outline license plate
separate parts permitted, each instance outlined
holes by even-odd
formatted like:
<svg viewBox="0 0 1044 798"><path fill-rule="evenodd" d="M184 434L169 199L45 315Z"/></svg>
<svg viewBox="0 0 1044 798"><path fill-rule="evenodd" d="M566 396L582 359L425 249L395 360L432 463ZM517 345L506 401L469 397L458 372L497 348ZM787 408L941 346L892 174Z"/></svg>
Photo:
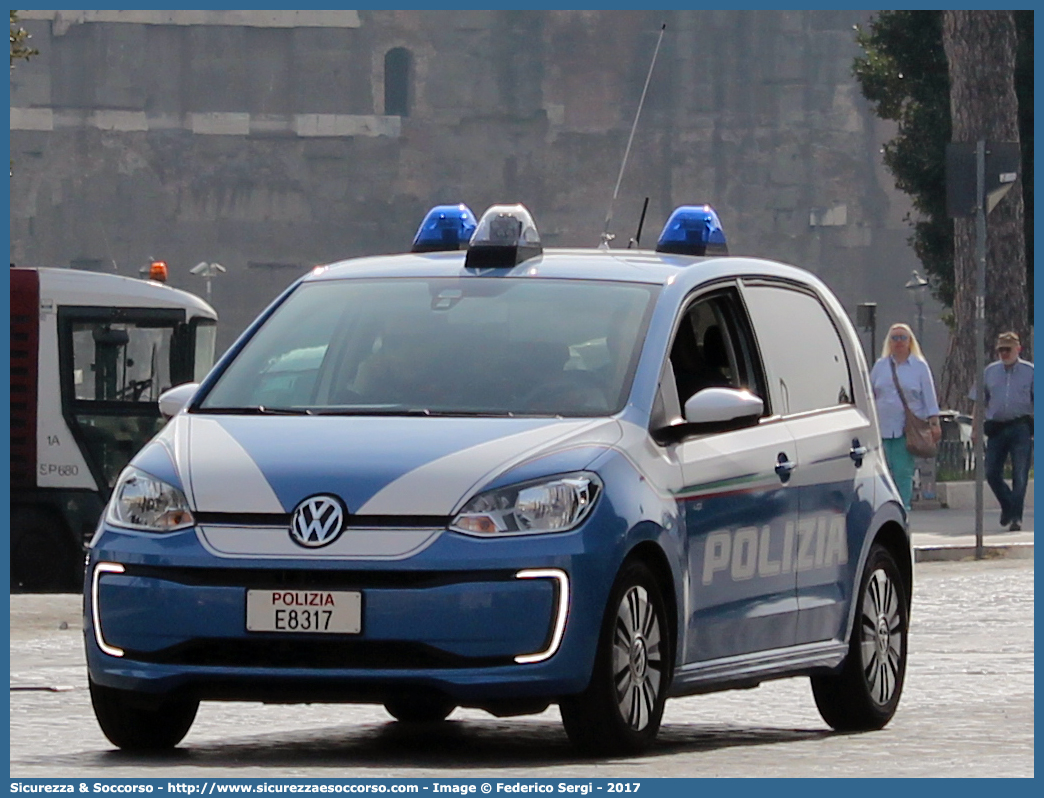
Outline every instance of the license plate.
<svg viewBox="0 0 1044 798"><path fill-rule="evenodd" d="M362 610L362 594L358 592L335 591L275 590L248 590L246 606L246 631L294 633L320 633L357 634L361 632Z"/></svg>

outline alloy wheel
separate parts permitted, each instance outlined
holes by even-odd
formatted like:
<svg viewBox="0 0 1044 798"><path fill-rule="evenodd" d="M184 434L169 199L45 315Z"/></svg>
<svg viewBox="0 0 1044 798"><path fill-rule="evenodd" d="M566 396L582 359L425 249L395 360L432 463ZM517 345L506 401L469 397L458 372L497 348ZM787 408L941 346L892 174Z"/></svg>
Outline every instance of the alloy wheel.
<svg viewBox="0 0 1044 798"><path fill-rule="evenodd" d="M656 706L663 680L663 667L660 624L646 588L635 584L625 594L618 609L613 644L613 677L620 716L634 731L640 731L648 725Z"/></svg>
<svg viewBox="0 0 1044 798"><path fill-rule="evenodd" d="M863 598L861 624L862 635L861 644L863 670L871 697L880 705L886 705L895 693L901 666L902 626L903 622L896 587L883 569L877 569L870 575Z"/></svg>

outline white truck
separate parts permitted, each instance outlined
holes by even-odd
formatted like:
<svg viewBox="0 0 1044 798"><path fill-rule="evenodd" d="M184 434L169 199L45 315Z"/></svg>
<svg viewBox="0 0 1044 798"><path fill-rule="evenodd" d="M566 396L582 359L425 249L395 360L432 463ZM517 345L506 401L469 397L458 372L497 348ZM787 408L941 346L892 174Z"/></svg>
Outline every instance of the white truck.
<svg viewBox="0 0 1044 798"><path fill-rule="evenodd" d="M198 382L214 363L217 313L199 297L154 280L59 268L11 267L11 590L21 592L77 591L81 588L84 545L91 537L115 479L129 460L164 424L157 401L162 392L181 383Z"/></svg>

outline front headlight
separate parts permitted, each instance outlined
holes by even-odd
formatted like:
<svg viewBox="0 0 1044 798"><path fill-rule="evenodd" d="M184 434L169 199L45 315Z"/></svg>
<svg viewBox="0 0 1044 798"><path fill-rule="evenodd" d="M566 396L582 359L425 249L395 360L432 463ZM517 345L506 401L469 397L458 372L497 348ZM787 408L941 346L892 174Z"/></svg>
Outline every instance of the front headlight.
<svg viewBox="0 0 1044 798"><path fill-rule="evenodd" d="M156 532L168 532L194 525L195 521L185 496L181 490L145 472L133 467L127 467L120 475L106 510L106 521L112 525Z"/></svg>
<svg viewBox="0 0 1044 798"><path fill-rule="evenodd" d="M450 529L472 535L487 536L542 533L566 531L575 527L588 515L601 488L601 482L593 473L577 472L485 492L471 499L450 524Z"/></svg>

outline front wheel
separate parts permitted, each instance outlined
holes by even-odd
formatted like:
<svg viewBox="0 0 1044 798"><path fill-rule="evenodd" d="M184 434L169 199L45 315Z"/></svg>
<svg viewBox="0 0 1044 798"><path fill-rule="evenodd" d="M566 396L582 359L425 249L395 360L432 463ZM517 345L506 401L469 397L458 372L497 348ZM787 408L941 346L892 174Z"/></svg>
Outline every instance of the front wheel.
<svg viewBox="0 0 1044 798"><path fill-rule="evenodd" d="M633 754L645 749L653 742L659 729L671 674L671 649L665 604L657 581L644 563L632 562L624 566L613 587L603 622L591 680L585 692L560 700L560 710L566 731L573 744L586 753L600 755Z"/></svg>
<svg viewBox="0 0 1044 798"><path fill-rule="evenodd" d="M153 706L138 703L134 693L102 686L90 681L89 688L92 703L98 723L106 737L118 748L135 751L157 751L173 748L186 736L197 713L199 702L191 700L169 700Z"/></svg>
<svg viewBox="0 0 1044 798"><path fill-rule="evenodd" d="M822 717L834 729L840 731L865 731L881 729L890 721L898 705L903 687L907 657L908 605L905 588L895 560L885 547L875 544L870 551L861 581L856 618L845 663L838 674L811 676L811 683L816 703Z"/></svg>

